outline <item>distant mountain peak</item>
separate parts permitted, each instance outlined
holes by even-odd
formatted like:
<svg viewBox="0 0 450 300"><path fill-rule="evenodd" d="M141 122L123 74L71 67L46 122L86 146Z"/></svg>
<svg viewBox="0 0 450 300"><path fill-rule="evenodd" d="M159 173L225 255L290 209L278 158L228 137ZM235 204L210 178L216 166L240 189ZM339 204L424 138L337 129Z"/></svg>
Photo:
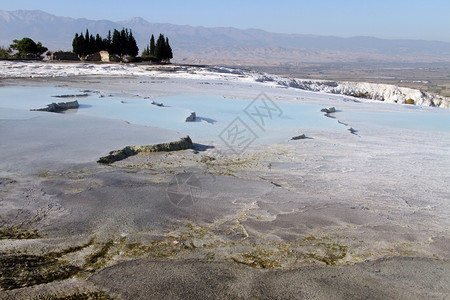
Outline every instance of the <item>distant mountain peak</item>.
<svg viewBox="0 0 450 300"><path fill-rule="evenodd" d="M50 22L56 20L57 18L70 19L66 17L59 17L41 10L16 10L14 11L0 11L0 21L13 22L22 21L28 23L28 24L33 23Z"/></svg>
<svg viewBox="0 0 450 300"><path fill-rule="evenodd" d="M141 24L145 24L150 23L143 18L141 17L133 17L131 18L123 21L120 23L128 23Z"/></svg>

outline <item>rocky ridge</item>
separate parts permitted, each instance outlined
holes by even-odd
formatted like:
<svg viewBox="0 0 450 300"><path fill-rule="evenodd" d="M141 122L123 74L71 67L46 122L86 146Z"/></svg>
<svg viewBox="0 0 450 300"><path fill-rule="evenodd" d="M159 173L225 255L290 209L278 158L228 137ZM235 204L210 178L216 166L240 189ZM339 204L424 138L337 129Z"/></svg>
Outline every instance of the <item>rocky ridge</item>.
<svg viewBox="0 0 450 300"><path fill-rule="evenodd" d="M272 83L281 86L316 92L321 92L355 97L392 103L409 104L424 106L450 108L450 99L439 95L432 94L415 89L386 84L381 84L362 82L346 82L315 80L308 80L285 78L264 74L255 80L263 83Z"/></svg>

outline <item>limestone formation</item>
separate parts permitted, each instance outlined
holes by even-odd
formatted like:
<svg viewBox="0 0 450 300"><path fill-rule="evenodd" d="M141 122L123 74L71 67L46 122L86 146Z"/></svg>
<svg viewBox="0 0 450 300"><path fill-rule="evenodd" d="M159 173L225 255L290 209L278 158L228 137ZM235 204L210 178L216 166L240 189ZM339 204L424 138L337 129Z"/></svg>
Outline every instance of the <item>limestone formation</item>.
<svg viewBox="0 0 450 300"><path fill-rule="evenodd" d="M85 61L97 61L108 62L110 61L109 57L109 53L106 51L102 51L98 52L95 53L91 54L90 54L85 57Z"/></svg>
<svg viewBox="0 0 450 300"><path fill-rule="evenodd" d="M291 140L295 140L306 139L306 138L305 134L300 134L302 135L295 136L291 138Z"/></svg>
<svg viewBox="0 0 450 300"><path fill-rule="evenodd" d="M46 108L35 109L31 109L31 111L38 111L57 112L61 112L65 111L69 109L75 109L79 108L79 104L77 100L69 102L64 102L54 103L48 104Z"/></svg>
<svg viewBox="0 0 450 300"><path fill-rule="evenodd" d="M347 130L352 134L355 134L356 135L357 130L351 127Z"/></svg>
<svg viewBox="0 0 450 300"><path fill-rule="evenodd" d="M103 164L111 164L117 161L119 161L138 154L142 152L166 152L183 150L188 149L193 149L193 145L192 141L189 136L182 138L178 141L172 142L153 145L139 146L128 146L120 150L111 151L107 156L101 158L96 162Z"/></svg>
<svg viewBox="0 0 450 300"><path fill-rule="evenodd" d="M335 107L331 107L329 108L325 108L321 109L321 112L325 112L327 114L331 113L335 113L336 111Z"/></svg>
<svg viewBox="0 0 450 300"><path fill-rule="evenodd" d="M193 112L190 114L191 115L187 117L185 121L188 122L194 122L196 119L196 114L197 113Z"/></svg>
<svg viewBox="0 0 450 300"><path fill-rule="evenodd" d="M73 94L61 95L57 95L51 97L62 98L82 98L87 97L90 95L86 93L82 93L84 94Z"/></svg>

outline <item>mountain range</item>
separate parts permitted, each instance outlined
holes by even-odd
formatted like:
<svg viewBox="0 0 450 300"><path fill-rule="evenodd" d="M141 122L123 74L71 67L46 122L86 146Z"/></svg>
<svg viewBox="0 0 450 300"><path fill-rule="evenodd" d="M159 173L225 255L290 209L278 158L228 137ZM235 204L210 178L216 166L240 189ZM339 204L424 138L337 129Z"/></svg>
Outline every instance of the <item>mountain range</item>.
<svg viewBox="0 0 450 300"><path fill-rule="evenodd" d="M228 27L219 27L211 28L169 24L165 23L152 23L138 17L123 21L115 22L107 20L97 20L79 19L57 16L38 10L29 10L7 11L0 10L0 46L7 47L13 40L28 37L40 42L51 50L71 50L71 44L75 33L85 32L87 28L91 34L99 33L102 37L106 37L108 30L127 28L131 28L141 50L148 44L151 34L158 35L162 33L170 39L170 43L174 52L174 62L205 64L264 65L294 65L303 63L350 62L450 62L450 43L435 41L411 40L391 40L367 37L340 38L342 37L274 33L256 29L239 29Z"/></svg>

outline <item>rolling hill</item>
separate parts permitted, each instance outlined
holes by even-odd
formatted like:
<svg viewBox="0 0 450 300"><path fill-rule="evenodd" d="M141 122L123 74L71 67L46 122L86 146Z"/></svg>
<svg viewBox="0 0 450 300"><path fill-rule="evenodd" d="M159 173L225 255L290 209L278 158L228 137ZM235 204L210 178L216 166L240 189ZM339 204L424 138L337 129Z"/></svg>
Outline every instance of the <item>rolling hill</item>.
<svg viewBox="0 0 450 300"><path fill-rule="evenodd" d="M248 29L244 30L228 27L207 28L163 23L152 23L138 17L118 22L103 20L76 19L52 15L42 11L21 10L17 11L0 11L0 46L8 46L13 39L21 38L26 36L41 42L51 50L71 50L71 42L76 32L84 32L87 27L92 34L98 33L105 38L109 29L131 28L140 48L143 49L148 42L151 34L164 33L169 39L175 55L175 62L207 64L230 64L277 65L284 64L293 65L308 62L450 62L450 43L434 41L410 40L390 40L366 37L339 38L341 37L273 33L256 29Z"/></svg>

